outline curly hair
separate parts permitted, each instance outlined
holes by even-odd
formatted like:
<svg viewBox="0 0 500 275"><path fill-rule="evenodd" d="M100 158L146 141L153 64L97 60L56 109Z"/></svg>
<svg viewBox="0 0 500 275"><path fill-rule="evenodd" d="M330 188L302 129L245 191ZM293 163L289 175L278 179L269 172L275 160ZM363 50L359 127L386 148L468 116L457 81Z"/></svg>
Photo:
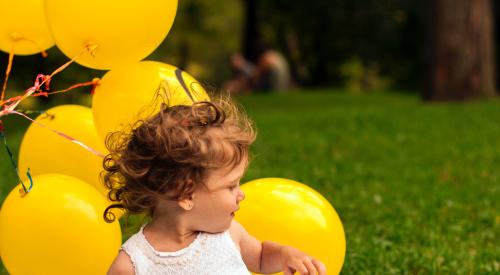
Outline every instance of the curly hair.
<svg viewBox="0 0 500 275"><path fill-rule="evenodd" d="M109 134L106 138L106 146L110 152L103 160L104 171L100 174L109 190L108 198L115 203L107 207L104 213L104 219L108 222L115 221L115 216L110 209L119 208L131 214L147 213L151 217L159 199L177 200L190 197L199 185L203 185L209 171L227 167L233 167L249 158L249 147L255 139L256 135L252 122L234 102L227 98L220 97L209 101L197 102L192 105L169 106L163 103L159 112L148 119L140 120L132 125L130 131L120 131Z"/></svg>

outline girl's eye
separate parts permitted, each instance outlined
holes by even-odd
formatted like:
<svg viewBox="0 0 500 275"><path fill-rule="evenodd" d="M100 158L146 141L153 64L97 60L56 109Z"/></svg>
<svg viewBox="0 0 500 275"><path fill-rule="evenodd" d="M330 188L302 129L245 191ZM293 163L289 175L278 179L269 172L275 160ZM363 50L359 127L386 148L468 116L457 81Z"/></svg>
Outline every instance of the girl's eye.
<svg viewBox="0 0 500 275"><path fill-rule="evenodd" d="M229 187L229 190L233 191L235 189L239 186L239 183L236 183L232 185Z"/></svg>
<svg viewBox="0 0 500 275"><path fill-rule="evenodd" d="M238 187L239 187L239 180L237 180L233 182L232 181L231 186L228 187L229 190L232 191Z"/></svg>

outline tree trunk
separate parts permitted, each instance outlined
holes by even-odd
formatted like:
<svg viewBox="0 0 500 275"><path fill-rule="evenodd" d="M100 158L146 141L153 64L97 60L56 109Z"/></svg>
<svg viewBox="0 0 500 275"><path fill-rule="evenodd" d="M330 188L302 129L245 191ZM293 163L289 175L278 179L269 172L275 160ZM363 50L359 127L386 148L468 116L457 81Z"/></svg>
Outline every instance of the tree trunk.
<svg viewBox="0 0 500 275"><path fill-rule="evenodd" d="M258 43L262 40L260 29L260 25L257 14L258 8L257 9L258 0L242 0L244 9L244 24L243 28L242 51L245 58L256 64L258 57Z"/></svg>
<svg viewBox="0 0 500 275"><path fill-rule="evenodd" d="M427 24L427 57L423 96L424 100L465 100L482 97L490 97L496 95L495 74L494 38L492 5L490 0L428 0L429 8Z"/></svg>

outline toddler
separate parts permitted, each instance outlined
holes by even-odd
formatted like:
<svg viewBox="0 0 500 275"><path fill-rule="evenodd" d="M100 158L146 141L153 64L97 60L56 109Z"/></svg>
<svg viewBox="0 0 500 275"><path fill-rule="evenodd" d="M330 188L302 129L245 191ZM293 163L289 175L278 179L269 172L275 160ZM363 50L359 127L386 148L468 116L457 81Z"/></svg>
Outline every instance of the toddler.
<svg viewBox="0 0 500 275"><path fill-rule="evenodd" d="M228 99L219 98L208 102L198 102L189 107L184 105L169 107L164 103L160 112L147 120L140 121L128 135L110 135L106 142L110 153L104 160L104 182L110 190L109 198L117 203L107 208L104 215L108 223L114 219L112 208L121 208L130 214L146 213L151 220L126 241L109 269L108 274L184 274L237 275L251 272L268 274L282 271L286 274L326 274L325 266L321 262L294 248L269 241L261 242L247 232L234 218L245 195L240 188L240 181L249 163L249 147L255 139L255 132L249 119Z"/></svg>

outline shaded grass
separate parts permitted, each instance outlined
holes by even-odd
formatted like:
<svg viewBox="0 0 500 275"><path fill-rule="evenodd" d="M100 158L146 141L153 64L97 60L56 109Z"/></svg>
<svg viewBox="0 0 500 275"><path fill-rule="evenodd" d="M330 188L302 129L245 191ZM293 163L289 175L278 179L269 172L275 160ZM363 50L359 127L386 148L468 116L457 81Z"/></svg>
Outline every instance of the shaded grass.
<svg viewBox="0 0 500 275"><path fill-rule="evenodd" d="M343 274L484 274L500 272L500 249L498 243L500 224L499 182L500 146L500 100L455 104L423 104L413 95L394 94L352 95L316 91L284 95L256 95L238 98L256 123L259 133L253 152L255 158L244 180L266 177L280 177L293 179L308 184L322 193L336 209L344 223L347 239L347 251ZM15 179L4 153L0 158L0 202L14 185ZM24 124L11 129L7 128L14 150L18 146ZM12 119L11 127L21 119Z"/></svg>

